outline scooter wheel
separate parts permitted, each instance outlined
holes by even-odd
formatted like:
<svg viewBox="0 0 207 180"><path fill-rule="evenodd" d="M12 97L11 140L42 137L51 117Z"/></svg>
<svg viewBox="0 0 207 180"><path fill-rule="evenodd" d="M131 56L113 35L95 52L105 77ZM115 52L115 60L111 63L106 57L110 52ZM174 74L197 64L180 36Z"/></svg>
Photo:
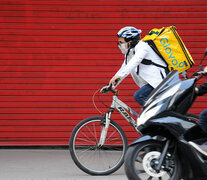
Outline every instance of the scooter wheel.
<svg viewBox="0 0 207 180"><path fill-rule="evenodd" d="M155 168L159 161L164 145L162 142L152 140L152 141L143 142L130 146L127 151L125 158L125 171L128 178L128 179L133 180L153 179L180 180L181 178L181 163L178 158L177 154L175 154L172 158L171 154L173 153L169 152L168 152L166 157L164 160L160 171L156 171Z"/></svg>

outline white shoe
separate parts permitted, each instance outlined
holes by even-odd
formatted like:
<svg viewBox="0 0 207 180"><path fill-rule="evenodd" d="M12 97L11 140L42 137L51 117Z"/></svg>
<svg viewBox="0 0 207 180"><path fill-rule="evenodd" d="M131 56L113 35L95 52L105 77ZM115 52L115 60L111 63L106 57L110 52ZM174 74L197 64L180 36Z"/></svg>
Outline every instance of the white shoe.
<svg viewBox="0 0 207 180"><path fill-rule="evenodd" d="M191 141L188 143L191 145L198 151L202 154L206 156L207 156L207 144L205 143L201 145L199 145Z"/></svg>

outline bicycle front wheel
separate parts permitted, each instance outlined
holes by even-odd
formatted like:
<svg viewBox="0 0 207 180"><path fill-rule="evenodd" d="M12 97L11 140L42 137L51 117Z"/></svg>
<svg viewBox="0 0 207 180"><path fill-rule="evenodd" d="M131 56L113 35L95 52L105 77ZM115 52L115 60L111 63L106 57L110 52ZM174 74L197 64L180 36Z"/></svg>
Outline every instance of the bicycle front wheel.
<svg viewBox="0 0 207 180"><path fill-rule="evenodd" d="M110 174L114 172L120 168L124 161L124 156L126 152L128 144L127 139L124 132L118 124L111 120L107 133L106 140L105 138L105 143L101 146L98 145L102 130L102 129L105 124L104 117L97 116L99 117L91 117L84 120L79 123L74 129L71 134L70 138L69 147L71 156L76 165L82 170L87 173L93 175L106 175Z"/></svg>

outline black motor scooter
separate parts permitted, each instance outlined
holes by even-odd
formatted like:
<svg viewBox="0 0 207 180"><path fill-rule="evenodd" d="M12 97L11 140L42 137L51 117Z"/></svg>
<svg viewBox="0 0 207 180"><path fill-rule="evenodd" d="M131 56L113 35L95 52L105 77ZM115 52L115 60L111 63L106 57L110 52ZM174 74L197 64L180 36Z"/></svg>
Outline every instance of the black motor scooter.
<svg viewBox="0 0 207 180"><path fill-rule="evenodd" d="M128 149L125 158L125 171L129 180L144 180L157 179L162 180L166 179L175 180L182 180L180 179L189 180L207 180L207 152L201 147L205 147L204 143L207 142L207 135L200 127L196 121L191 118L186 117L185 115L195 100L196 96L195 89L196 83L203 75L207 75L202 71L202 64L201 66L201 70L195 73L192 78L181 80L178 71L171 71L164 80L150 95L145 104L137 121L139 131L141 132L142 136L131 144ZM206 50L204 57L207 55L207 48Z"/></svg>

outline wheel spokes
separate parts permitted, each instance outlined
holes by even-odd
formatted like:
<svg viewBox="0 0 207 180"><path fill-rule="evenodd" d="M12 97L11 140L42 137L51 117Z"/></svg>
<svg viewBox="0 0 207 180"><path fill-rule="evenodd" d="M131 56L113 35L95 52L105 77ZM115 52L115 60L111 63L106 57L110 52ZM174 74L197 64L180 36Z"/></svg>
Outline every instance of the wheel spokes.
<svg viewBox="0 0 207 180"><path fill-rule="evenodd" d="M155 156L157 153L155 152L159 152L161 155L162 149L161 145L157 146L151 146L149 145L142 148L141 148L137 151L137 155L135 159L134 158L135 166L135 172L140 179L142 179L144 178L149 180L156 179L162 180L167 179L169 179L169 177L172 177L173 173L172 171L165 171L165 174L163 170L162 170L159 172L156 172L155 169L153 173L153 169L154 169L152 162L153 162L153 155L151 158L149 154L148 157L146 155L150 153L153 154L154 151ZM145 167L143 165L144 161L146 164L146 161L148 161ZM146 168L151 168L151 170L149 169L150 170L144 169ZM154 158L158 159L158 156L156 156ZM147 157L145 158L144 158L145 156ZM151 174L154 173L154 175ZM173 168L172 166L171 168ZM148 173L149 171L149 175ZM160 176L159 174L160 173Z"/></svg>
<svg viewBox="0 0 207 180"><path fill-rule="evenodd" d="M113 172L117 169L123 164L123 160L126 149L127 145L127 140L125 135L123 131L115 122L111 121L108 130L107 128L107 133L104 145L99 147L98 145L102 130L102 126L100 122L103 120L99 119L90 119L79 125L79 127L73 132L73 136L71 136L70 140L72 139L73 144L69 144L72 148L71 152L73 156L73 160L79 163L75 164L87 173L94 175L105 175L109 174Z"/></svg>

